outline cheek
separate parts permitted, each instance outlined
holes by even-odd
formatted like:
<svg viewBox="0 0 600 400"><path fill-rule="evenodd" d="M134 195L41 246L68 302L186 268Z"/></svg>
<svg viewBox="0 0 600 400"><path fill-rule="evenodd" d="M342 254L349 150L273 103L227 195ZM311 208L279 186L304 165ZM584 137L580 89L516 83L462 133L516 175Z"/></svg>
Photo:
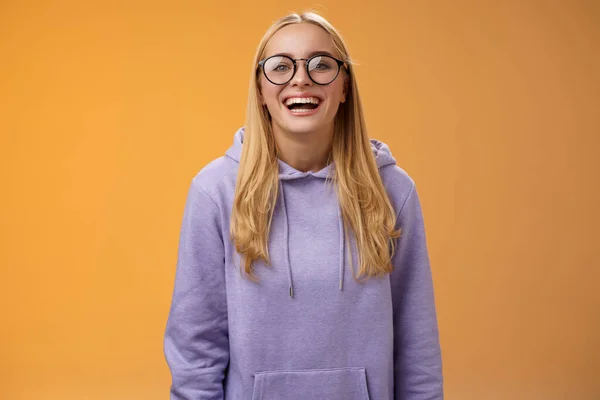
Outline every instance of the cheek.
<svg viewBox="0 0 600 400"><path fill-rule="evenodd" d="M339 104L343 99L343 85L339 82L336 80L335 84L333 84L327 88L327 96L330 101L331 105L337 107Z"/></svg>
<svg viewBox="0 0 600 400"><path fill-rule="evenodd" d="M279 101L278 98L280 89L271 84L262 77L260 82L261 92L261 100L263 105L269 106L275 104Z"/></svg>

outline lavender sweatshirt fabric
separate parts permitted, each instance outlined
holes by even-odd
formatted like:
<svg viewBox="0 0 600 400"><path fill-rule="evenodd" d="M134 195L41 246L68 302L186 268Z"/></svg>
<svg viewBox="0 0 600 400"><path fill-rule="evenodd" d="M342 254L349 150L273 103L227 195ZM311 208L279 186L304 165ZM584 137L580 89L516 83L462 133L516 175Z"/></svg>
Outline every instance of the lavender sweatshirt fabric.
<svg viewBox="0 0 600 400"><path fill-rule="evenodd" d="M397 214L397 223L403 230L393 257L394 272L381 278L372 278L361 284L354 280L351 268L358 269L354 235L350 236L353 266L346 245L336 192L325 179L334 163L317 172L300 172L279 159L280 191L273 218L268 246L272 268L259 261L254 264L259 283L255 283L240 275L240 257L229 238L229 222L244 133L243 128L236 132L233 144L223 156L206 165L192 180L183 214L174 287L164 338L164 352L172 377L170 400L439 400L443 398L442 366L432 280L421 208L413 180L398 166L387 145L372 138L371 145L381 176Z"/></svg>

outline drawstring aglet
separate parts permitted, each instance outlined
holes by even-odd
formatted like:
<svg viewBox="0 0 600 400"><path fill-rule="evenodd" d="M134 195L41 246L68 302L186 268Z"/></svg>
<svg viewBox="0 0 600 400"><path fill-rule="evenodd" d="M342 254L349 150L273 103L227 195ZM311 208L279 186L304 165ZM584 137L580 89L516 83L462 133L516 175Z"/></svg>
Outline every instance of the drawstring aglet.
<svg viewBox="0 0 600 400"><path fill-rule="evenodd" d="M290 297L293 298L293 289L290 285Z"/></svg>

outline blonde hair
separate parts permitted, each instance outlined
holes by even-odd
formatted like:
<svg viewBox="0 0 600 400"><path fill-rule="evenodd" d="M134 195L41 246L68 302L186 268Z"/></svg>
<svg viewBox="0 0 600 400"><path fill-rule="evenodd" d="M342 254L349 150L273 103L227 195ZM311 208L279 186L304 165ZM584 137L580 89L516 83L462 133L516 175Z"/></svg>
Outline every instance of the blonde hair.
<svg viewBox="0 0 600 400"><path fill-rule="evenodd" d="M279 170L277 149L268 112L259 99L259 84L256 66L263 57L267 43L278 30L290 24L307 23L317 25L329 33L335 47L347 65L348 85L345 103L341 103L335 118L331 157L335 165L334 181L339 201L345 234L348 238L348 226L354 232L360 265L358 276L381 276L392 271L391 258L395 249L395 241L400 235L400 231L395 229L395 213L380 176L367 134L362 107L350 57L345 44L339 33L325 18L313 12L307 12L300 14L293 13L276 21L265 34L259 44L254 59L248 99L242 151L231 216L230 235L237 251L242 257L241 270L252 280L256 280L252 267L253 261L261 259L270 266L268 241L272 219L279 188Z"/></svg>

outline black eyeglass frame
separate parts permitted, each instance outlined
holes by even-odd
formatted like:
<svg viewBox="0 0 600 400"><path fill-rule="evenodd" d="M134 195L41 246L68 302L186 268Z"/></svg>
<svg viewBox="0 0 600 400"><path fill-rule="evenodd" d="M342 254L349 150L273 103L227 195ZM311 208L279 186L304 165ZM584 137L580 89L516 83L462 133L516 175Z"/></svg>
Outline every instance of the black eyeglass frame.
<svg viewBox="0 0 600 400"><path fill-rule="evenodd" d="M348 71L344 61L338 59L328 54L318 54L308 58L304 58L292 59L291 57L284 55L274 55L266 58L258 62L258 64L261 68L266 79L271 83L279 86L288 84L294 77L296 73L298 68L297 61L304 60L305 64L306 71L308 76L311 81L318 85L324 86L330 84L336 80L338 76L342 66ZM337 72L335 76L332 80L327 83L320 83L315 81L312 77L308 68L308 66L311 60L318 57L327 57L333 59L337 64L338 68ZM275 83L269 79L265 70L264 65L268 60L275 57L282 57L286 58L291 61L294 67L293 72L289 80L283 83Z"/></svg>

